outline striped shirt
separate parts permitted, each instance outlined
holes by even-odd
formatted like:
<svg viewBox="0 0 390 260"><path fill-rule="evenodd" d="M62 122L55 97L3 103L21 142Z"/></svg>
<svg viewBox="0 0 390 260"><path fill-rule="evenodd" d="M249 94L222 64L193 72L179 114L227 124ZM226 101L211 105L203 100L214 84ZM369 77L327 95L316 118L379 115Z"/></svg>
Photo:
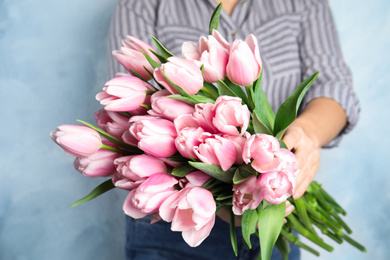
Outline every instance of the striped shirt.
<svg viewBox="0 0 390 260"><path fill-rule="evenodd" d="M257 37L263 64L263 72L262 85L274 111L289 97L294 90L304 79L319 70L319 76L307 93L302 103L300 110L304 109L308 102L317 97L326 97L331 98L341 104L347 114L348 122L341 134L329 143L326 147L331 147L337 144L343 134L351 130L357 122L360 108L359 103L354 91L350 70L344 62L330 8L326 0L241 0L230 15L222 11L220 19L219 31L230 44L235 39L245 39L249 34L253 34ZM214 9L217 5L214 0L119 0L111 24L109 46L109 50L118 50L121 46L121 41L129 34L153 45L150 35L154 36L175 55L181 56L181 44L186 41L198 42L200 35L207 36L209 20ZM110 55L110 76L125 69Z"/></svg>

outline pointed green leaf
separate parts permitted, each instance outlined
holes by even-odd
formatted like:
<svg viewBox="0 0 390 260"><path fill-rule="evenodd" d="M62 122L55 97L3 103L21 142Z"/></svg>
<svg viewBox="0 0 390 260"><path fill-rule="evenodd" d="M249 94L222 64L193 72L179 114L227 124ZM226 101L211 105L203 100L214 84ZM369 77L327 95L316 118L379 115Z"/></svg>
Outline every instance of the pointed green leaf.
<svg viewBox="0 0 390 260"><path fill-rule="evenodd" d="M109 179L99 185L94 189L85 197L77 201L71 205L71 209L72 208L81 204L89 201L106 192L114 188L116 188L115 187L112 182L112 179Z"/></svg>
<svg viewBox="0 0 390 260"><path fill-rule="evenodd" d="M220 80L218 80L218 92L221 97L223 95L236 97L238 96L226 85L224 81Z"/></svg>
<svg viewBox="0 0 390 260"><path fill-rule="evenodd" d="M258 215L256 210L245 210L242 216L241 225L242 233L242 237L244 241L249 248L251 248L252 244L251 246L250 236L256 232L256 226L258 219Z"/></svg>
<svg viewBox="0 0 390 260"><path fill-rule="evenodd" d="M233 83L227 78L224 81L225 83L228 87L236 96L241 98L244 104L247 104L249 107L249 102L248 97L244 90L240 86Z"/></svg>
<svg viewBox="0 0 390 260"><path fill-rule="evenodd" d="M149 63L153 68L154 69L161 66L161 64L155 61L147 54L142 50L141 51L145 57L148 61Z"/></svg>
<svg viewBox="0 0 390 260"><path fill-rule="evenodd" d="M160 42L153 36L151 36L151 37L155 44L157 48L160 52L162 57L165 57L163 58L167 59L172 56L175 56L165 48L161 43L162 42Z"/></svg>
<svg viewBox="0 0 390 260"><path fill-rule="evenodd" d="M238 246L237 245L237 239L235 225L235 216L233 212L232 213L232 209L230 206L229 210L230 222L229 220L230 226L230 235L232 247L236 257L237 257Z"/></svg>
<svg viewBox="0 0 390 260"><path fill-rule="evenodd" d="M172 175L179 177L183 177L187 175L189 173L194 171L195 169L195 168L187 164L183 164L185 165L180 165L176 167L172 170Z"/></svg>
<svg viewBox="0 0 390 260"><path fill-rule="evenodd" d="M210 36L212 34L212 30L218 30L219 26L219 21L220 15L222 8L222 1L214 10L210 20L209 27L209 32Z"/></svg>
<svg viewBox="0 0 390 260"><path fill-rule="evenodd" d="M189 164L194 167L201 171L202 171L214 178L226 183L232 183L232 180L236 167L232 167L226 171L223 171L221 167L219 166L207 164L199 162L193 162L189 161Z"/></svg>
<svg viewBox="0 0 390 260"><path fill-rule="evenodd" d="M298 110L301 102L304 96L309 88L318 76L319 72L318 72L308 77L308 78L303 81L286 101L282 104L278 110L275 118L274 133L280 139L289 125L296 119Z"/></svg>
<svg viewBox="0 0 390 260"><path fill-rule="evenodd" d="M278 237L281 231L283 224L284 216L286 207L285 202L280 204L274 204L270 206L265 209L261 206L257 207L258 213L258 226L261 250L260 251L262 260L270 260L273 248Z"/></svg>
<svg viewBox="0 0 390 260"><path fill-rule="evenodd" d="M288 240L284 236L280 235L279 236L276 242L276 246L282 257L282 260L288 260L288 258L290 251L290 245Z"/></svg>
<svg viewBox="0 0 390 260"><path fill-rule="evenodd" d="M273 135L272 131L260 120L258 116L256 111L254 111L252 115L253 115L252 118L253 130L254 128L255 133L262 133L270 135Z"/></svg>
<svg viewBox="0 0 390 260"><path fill-rule="evenodd" d="M149 49L160 61L162 63L166 63L168 60L160 54L155 51L151 49Z"/></svg>
<svg viewBox="0 0 390 260"><path fill-rule="evenodd" d="M233 179L233 184L237 184L241 183L245 181L251 177L254 176L249 172L245 170L238 168L237 168L234 174Z"/></svg>
<svg viewBox="0 0 390 260"><path fill-rule="evenodd" d="M188 97L185 97L179 94L174 94L176 95L170 95L167 97L177 99L187 103L193 106L196 104L201 103L213 103L216 101L207 97L196 95Z"/></svg>
<svg viewBox="0 0 390 260"><path fill-rule="evenodd" d="M265 126L266 126L272 133L274 124L275 118L275 116L271 106L266 96L264 91L261 86L261 75L258 80L254 83L253 88L252 100L255 107L254 110L260 122Z"/></svg>

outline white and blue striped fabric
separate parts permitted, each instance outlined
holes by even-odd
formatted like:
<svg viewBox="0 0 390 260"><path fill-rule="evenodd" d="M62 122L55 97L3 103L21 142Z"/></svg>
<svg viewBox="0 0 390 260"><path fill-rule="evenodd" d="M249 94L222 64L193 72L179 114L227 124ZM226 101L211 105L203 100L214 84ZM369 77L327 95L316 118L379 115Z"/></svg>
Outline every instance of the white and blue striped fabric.
<svg viewBox="0 0 390 260"><path fill-rule="evenodd" d="M359 103L354 91L350 70L345 63L341 51L336 30L327 0L241 0L229 16L224 10L221 14L219 30L226 40L231 42L235 39L245 39L247 35L253 34L258 38L263 65L263 88L275 112L280 106L304 79L317 71L321 71L319 76L304 98L301 109L311 100L317 97L327 97L335 100L343 106L348 118L348 124L342 132L346 133L352 129L357 122L360 108ZM186 41L197 42L201 35L206 36L208 31L209 20L214 9L217 5L214 0L119 0L117 4L111 25L109 44L109 50L118 50L121 46L121 41L128 35L132 35L152 45L151 35L156 36L173 54L181 56L181 44ZM110 55L110 76L125 69ZM338 143L342 134L326 145L330 148Z"/></svg>

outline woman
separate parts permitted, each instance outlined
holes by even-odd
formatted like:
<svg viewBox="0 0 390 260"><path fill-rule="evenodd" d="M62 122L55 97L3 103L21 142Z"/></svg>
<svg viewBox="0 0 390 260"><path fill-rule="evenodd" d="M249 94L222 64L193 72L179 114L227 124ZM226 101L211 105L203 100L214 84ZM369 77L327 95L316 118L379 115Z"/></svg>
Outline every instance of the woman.
<svg viewBox="0 0 390 260"><path fill-rule="evenodd" d="M264 0L232 0L224 2L219 31L230 43L236 38L243 39L251 33L258 38L263 65L262 85L272 106L275 111L304 79L315 72L320 70L320 75L307 93L302 103L299 116L287 130L283 139L289 149L294 149L300 171L293 197L298 199L304 193L320 166L320 155L319 151L321 147L334 147L340 140L342 135L350 131L357 122L359 111L358 101L353 90L351 74L343 59L329 6L326 0L290 0L286 1ZM174 55L180 55L182 43L186 41L197 42L200 35L207 35L210 15L220 0L150 0L146 1L136 0L119 0L112 22L110 41L110 50L118 50L121 46L121 40L130 35L152 44L150 35L156 36ZM169 231L169 225L162 223L151 225L145 220L134 221L128 218L128 228L127 255L131 259L235 259L230 244L228 224L217 218L217 222L210 236L197 248L190 248L183 241L180 234ZM256 259L258 247L248 251L239 239L239 259ZM124 71L112 57L110 67L111 75L119 71ZM289 259L299 259L299 252L294 246ZM281 259L275 251L272 259ZM220 212L220 217L226 220L226 214Z"/></svg>

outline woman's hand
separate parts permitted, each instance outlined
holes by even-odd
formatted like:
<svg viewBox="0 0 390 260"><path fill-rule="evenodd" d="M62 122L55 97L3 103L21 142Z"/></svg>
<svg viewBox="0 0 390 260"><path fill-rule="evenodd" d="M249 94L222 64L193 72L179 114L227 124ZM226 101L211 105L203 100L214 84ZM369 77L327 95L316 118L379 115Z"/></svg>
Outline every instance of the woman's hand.
<svg viewBox="0 0 390 260"><path fill-rule="evenodd" d="M345 112L339 103L331 99L323 97L316 98L309 102L302 114L289 126L282 140L286 143L287 147L295 153L297 160L297 167L300 171L297 178L295 190L293 197L296 199L302 196L311 182L314 178L320 166L320 148L336 137L345 126L347 122L347 118Z"/></svg>
<svg viewBox="0 0 390 260"><path fill-rule="evenodd" d="M297 159L297 163L296 168L299 169L298 178L297 176L295 190L293 196L295 200L302 196L311 182L314 178L320 166L320 149L319 142L310 130L310 126L306 126L296 119L290 126L287 130L284 136L283 140L286 144L289 150L293 151Z"/></svg>

